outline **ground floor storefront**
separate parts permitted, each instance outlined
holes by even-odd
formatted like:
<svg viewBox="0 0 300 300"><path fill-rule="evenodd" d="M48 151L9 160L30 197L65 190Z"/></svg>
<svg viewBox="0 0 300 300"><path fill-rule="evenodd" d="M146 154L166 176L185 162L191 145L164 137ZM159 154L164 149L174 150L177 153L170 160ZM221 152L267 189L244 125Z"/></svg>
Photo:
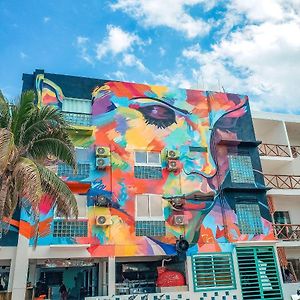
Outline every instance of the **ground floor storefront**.
<svg viewBox="0 0 300 300"><path fill-rule="evenodd" d="M275 245L257 245L251 246L242 244L237 245L227 252L194 253L185 257L173 256L106 257L104 258L88 257L82 249L63 249L40 247L28 251L27 256L23 255L22 263L17 263L17 259L0 260L0 281L7 295L12 294L12 300L24 299L29 300L35 299L96 300L187 300L284 300L282 289L282 278Z"/></svg>

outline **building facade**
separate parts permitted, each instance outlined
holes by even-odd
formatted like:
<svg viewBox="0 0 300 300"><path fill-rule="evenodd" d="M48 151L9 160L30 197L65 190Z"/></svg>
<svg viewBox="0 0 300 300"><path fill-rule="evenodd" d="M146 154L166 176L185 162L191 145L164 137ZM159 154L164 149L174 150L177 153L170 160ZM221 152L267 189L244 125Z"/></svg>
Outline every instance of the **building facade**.
<svg viewBox="0 0 300 300"><path fill-rule="evenodd" d="M296 292L299 288L300 274L300 267L299 263L300 255L300 219L299 215L300 207L300 160L299 156L300 152L300 116L258 112L253 114L253 122L257 138L262 141L259 150L266 185L271 188L267 193L268 200L273 223L274 232L277 239L277 248L283 283L284 299L290 299Z"/></svg>
<svg viewBox="0 0 300 300"><path fill-rule="evenodd" d="M38 230L38 238L34 238L34 229L29 208L24 207L8 225L8 230L0 240L2 244L0 259L7 289L12 292L12 299L23 299L35 287L42 282L49 292L48 299L59 299L59 287L62 280L69 291L69 299L114 299L118 300L137 299L231 300L236 299L283 299L280 274L273 230L273 220L269 210L264 179L247 96L209 91L187 90L142 84L51 74L38 69L32 74L23 74L23 90L35 89L37 94L37 105L52 105L60 109L73 126L70 130L76 149L78 171L75 175L69 166L49 159L49 167L64 180L76 196L79 210L79 218L65 220L58 215L51 199L44 195L40 207L41 213Z"/></svg>

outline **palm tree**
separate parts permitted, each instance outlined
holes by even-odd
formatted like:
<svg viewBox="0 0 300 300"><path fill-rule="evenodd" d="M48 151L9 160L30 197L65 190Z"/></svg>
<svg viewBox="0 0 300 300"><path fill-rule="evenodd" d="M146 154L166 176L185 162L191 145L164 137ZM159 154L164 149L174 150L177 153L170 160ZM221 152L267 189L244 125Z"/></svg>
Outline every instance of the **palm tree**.
<svg viewBox="0 0 300 300"><path fill-rule="evenodd" d="M53 205L56 205L58 213L63 216L68 217L73 216L77 217L78 211L75 197L68 187L58 176L45 166L45 161L50 157L55 157L56 159L76 168L76 163L74 147L70 138L68 131L69 124L64 119L60 111L51 106L44 106L40 108L35 105L35 95L33 91L24 92L16 105L10 105L3 95L0 90L0 225L5 217L9 219L11 218L18 204L29 204L34 221L37 222L39 214L39 205L42 195L46 194L53 199Z"/></svg>

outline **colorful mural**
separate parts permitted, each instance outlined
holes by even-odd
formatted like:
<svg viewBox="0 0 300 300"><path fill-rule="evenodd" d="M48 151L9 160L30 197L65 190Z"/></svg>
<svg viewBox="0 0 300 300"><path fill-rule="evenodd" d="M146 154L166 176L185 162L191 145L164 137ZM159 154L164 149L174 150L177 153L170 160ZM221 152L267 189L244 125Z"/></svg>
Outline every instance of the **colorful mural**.
<svg viewBox="0 0 300 300"><path fill-rule="evenodd" d="M40 218L40 223L38 245L62 243L90 244L89 254L96 257L111 256L128 256L171 255L176 253L175 244L181 236L191 244L187 254L203 252L231 251L233 242L241 240L260 240L273 239L269 212L262 213L262 232L258 234L241 234L233 200L234 194L227 193L225 189L229 176L229 166L228 155L229 151L239 151L239 143L244 140L254 139L253 128L249 126L249 133L242 126L251 120L247 97L234 94L181 89L132 83L107 81L103 85L95 87L90 96L92 100L92 129L80 144L78 137L85 136L77 131L72 132L77 145L85 149L78 149L78 161L89 165L89 175L80 178L70 175L62 177L77 194L85 194L87 198L88 233L86 237L53 237L53 209L45 197L41 205L43 213ZM138 217L137 210L141 204L135 199L140 195L161 195L162 217L152 219L163 222L165 233L161 235L137 236L136 229ZM54 105L60 109L64 100L63 86L59 86L39 74L36 78L36 86L40 105ZM157 152L160 164L155 170L148 168L138 168L137 154L146 155ZM29 238L33 236L28 212L23 211L21 217L23 223L21 233ZM101 158L106 167L96 168L97 147L104 147L108 152ZM257 196L261 207L267 206L264 191ZM258 155L254 146L252 151L254 168L260 169L259 163L254 158ZM105 216L109 221L106 226L99 226L98 216ZM263 187L263 182L255 174L254 188ZM182 225L175 224L174 220L177 215L183 216L184 220ZM107 205L98 205L97 201L103 196L108 201ZM224 141L231 141L230 148ZM175 156L174 160L170 155L171 151ZM143 220L147 223L152 218ZM242 184L240 188L249 187Z"/></svg>

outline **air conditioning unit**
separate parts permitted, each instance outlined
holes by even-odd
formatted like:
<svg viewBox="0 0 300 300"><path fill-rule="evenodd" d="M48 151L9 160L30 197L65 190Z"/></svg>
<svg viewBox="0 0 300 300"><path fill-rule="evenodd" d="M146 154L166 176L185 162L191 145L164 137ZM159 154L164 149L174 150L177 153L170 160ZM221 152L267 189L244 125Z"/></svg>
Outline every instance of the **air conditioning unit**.
<svg viewBox="0 0 300 300"><path fill-rule="evenodd" d="M99 195L94 197L95 201L95 205L100 207L104 207L108 206L109 202L110 202L108 198L106 196L102 195Z"/></svg>
<svg viewBox="0 0 300 300"><path fill-rule="evenodd" d="M185 215L174 215L173 218L173 225L179 226L186 225L187 223L187 219Z"/></svg>
<svg viewBox="0 0 300 300"><path fill-rule="evenodd" d="M167 165L167 169L170 171L174 171L178 170L179 166L179 162L176 160L168 160Z"/></svg>
<svg viewBox="0 0 300 300"><path fill-rule="evenodd" d="M99 146L97 147L96 148L96 156L99 157L108 157L110 155L110 151L109 147Z"/></svg>
<svg viewBox="0 0 300 300"><path fill-rule="evenodd" d="M103 215L96 217L96 225L101 226L107 226L112 224L111 217L111 215Z"/></svg>
<svg viewBox="0 0 300 300"><path fill-rule="evenodd" d="M179 158L179 154L180 154L178 150L168 150L167 153L167 159L177 159Z"/></svg>
<svg viewBox="0 0 300 300"><path fill-rule="evenodd" d="M110 161L108 157L97 157L96 160L96 165L97 169L104 169L109 166L110 166Z"/></svg>

